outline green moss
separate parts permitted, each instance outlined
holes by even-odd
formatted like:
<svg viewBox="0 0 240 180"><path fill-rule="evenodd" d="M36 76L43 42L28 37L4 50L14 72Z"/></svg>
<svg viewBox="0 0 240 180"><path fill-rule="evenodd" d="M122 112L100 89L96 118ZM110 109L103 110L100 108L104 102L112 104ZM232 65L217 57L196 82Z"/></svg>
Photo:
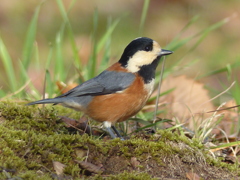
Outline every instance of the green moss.
<svg viewBox="0 0 240 180"><path fill-rule="evenodd" d="M4 119L0 125L0 132L1 140L0 146L1 152L0 156L1 166L8 169L17 169L21 177L32 176L33 173L26 170L29 169L37 171L41 166L47 167L53 170L52 163L53 160L62 162L63 163L68 163L72 161L72 155L74 152L74 147L84 146L87 144L94 144L98 141L93 141L89 136L85 135L82 136L65 133L66 129L63 123L60 123L59 119L56 114L55 110L51 108L49 109L46 108L44 113L40 110L34 107L29 107L13 103L1 102L0 107L1 117ZM77 171L80 171L79 167Z"/></svg>

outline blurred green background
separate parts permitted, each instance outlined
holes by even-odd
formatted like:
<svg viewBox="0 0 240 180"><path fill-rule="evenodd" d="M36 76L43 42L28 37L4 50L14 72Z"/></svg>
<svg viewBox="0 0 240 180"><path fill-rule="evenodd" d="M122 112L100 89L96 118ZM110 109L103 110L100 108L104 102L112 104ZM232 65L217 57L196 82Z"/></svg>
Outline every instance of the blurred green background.
<svg viewBox="0 0 240 180"><path fill-rule="evenodd" d="M67 0L63 0L64 7L68 12L68 16L74 37L78 50L78 54L83 64L87 63L93 47L91 39L94 29L94 15L97 11L98 17L98 24L96 32L96 40L102 36L107 29L109 23L119 18L120 20L113 32L111 36L110 48L111 56L111 62L117 61L126 45L132 40L140 36L150 37L158 42L164 49L178 35L180 40L193 35L224 19L228 22L205 36L197 48L192 51L189 51L198 39L193 39L176 50L173 55L169 56L166 63L166 68L177 61L181 61L182 68L178 68L170 74L176 75L180 75L184 74L190 77L197 78L219 69L223 68L230 64L240 61L239 51L240 43L240 18L238 14L240 8L240 4L239 0L233 0L229 1L223 0L203 0L199 1L185 0L154 0L150 1L146 18L142 31L140 25L144 0L118 0L110 1L90 0L92 1L78 0L73 1ZM50 49L55 46L56 37L63 22L64 21L59 8L57 2L53 0L37 1L29 1L19 0L15 1L1 0L0 13L0 35L14 63L14 71L18 73L20 68L17 63L21 58L22 51L24 42L30 22L38 5L42 3L39 14L34 48L37 50L39 62L33 56L27 73L32 80L35 87L40 91L43 89L43 84L45 73L45 69ZM225 73L213 73L213 75L198 79L214 89L218 89L219 92L225 88L222 84L226 84L226 88L239 74L237 68L232 70L230 76ZM69 81L77 73L74 71L72 47L67 34L62 40L62 52L65 65L65 71ZM0 85L1 89L7 92L12 93L9 89L5 70L0 58ZM198 16L197 20L182 33L179 32L196 16ZM186 66L188 63L197 61L192 66ZM49 72L54 65L50 66ZM54 61L54 57L50 60Z"/></svg>

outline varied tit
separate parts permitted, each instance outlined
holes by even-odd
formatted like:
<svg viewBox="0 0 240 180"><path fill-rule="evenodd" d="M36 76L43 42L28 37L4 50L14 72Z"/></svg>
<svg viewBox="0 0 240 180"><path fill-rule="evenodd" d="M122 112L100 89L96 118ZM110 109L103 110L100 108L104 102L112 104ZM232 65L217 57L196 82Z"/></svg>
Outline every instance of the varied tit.
<svg viewBox="0 0 240 180"><path fill-rule="evenodd" d="M141 37L134 40L128 44L123 53L120 60L95 77L83 83L63 94L55 98L49 99L45 99L29 103L28 105L39 104L45 104L49 103L60 104L64 106L75 110L84 112L88 116L96 121L103 122L104 127L106 128L112 138L116 138L116 136L122 138L114 126L115 123L124 121L138 113L143 108L154 89L155 71L162 56L172 54L172 51L162 49L157 42L149 38ZM112 129L115 131L116 135L114 133Z"/></svg>

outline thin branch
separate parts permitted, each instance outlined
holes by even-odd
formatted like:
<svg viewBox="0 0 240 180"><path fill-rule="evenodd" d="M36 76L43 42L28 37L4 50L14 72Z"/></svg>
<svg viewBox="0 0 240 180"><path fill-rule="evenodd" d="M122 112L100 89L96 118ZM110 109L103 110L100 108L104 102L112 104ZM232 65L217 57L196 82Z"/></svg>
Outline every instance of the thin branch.
<svg viewBox="0 0 240 180"><path fill-rule="evenodd" d="M153 122L154 124L157 119L157 115L158 105L160 103L158 103L160 95L161 86L162 82L164 69L165 65L165 56L163 59L162 66L161 70L160 79L158 86L157 96L155 105L154 120Z"/></svg>

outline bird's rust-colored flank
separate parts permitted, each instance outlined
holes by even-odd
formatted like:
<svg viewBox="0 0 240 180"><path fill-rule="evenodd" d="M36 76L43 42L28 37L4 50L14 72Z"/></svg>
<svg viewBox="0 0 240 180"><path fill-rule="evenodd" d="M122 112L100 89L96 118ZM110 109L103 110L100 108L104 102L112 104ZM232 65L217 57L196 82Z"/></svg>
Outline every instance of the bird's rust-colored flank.
<svg viewBox="0 0 240 180"><path fill-rule="evenodd" d="M95 120L98 121L102 122L106 121L114 123L116 122L120 122L126 120L137 113L145 104L149 96L149 92L145 89L144 88L144 83L141 77L137 77L131 86L122 92L111 94L99 96L95 96L93 100L88 106L86 113L87 114Z"/></svg>

